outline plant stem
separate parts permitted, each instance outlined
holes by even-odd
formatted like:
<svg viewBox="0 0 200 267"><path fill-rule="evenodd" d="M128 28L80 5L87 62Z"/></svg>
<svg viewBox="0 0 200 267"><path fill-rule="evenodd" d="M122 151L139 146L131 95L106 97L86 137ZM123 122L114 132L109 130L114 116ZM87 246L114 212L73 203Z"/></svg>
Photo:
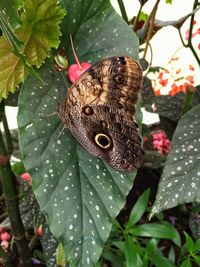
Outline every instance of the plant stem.
<svg viewBox="0 0 200 267"><path fill-rule="evenodd" d="M75 50L73 43L72 36L70 33L70 38L71 46L73 53L76 63L78 66L81 71L82 69L82 67L80 63L76 53Z"/></svg>
<svg viewBox="0 0 200 267"><path fill-rule="evenodd" d="M8 126L7 119L4 111L3 120L3 125L5 133L6 140L7 146L7 151L9 155L11 155L13 151L13 146L10 132Z"/></svg>
<svg viewBox="0 0 200 267"><path fill-rule="evenodd" d="M193 27L194 17L196 12L194 12L196 8L197 8L199 4L198 0L196 0L194 1L193 10L193 15L192 13L190 22L189 35L188 42L186 45L185 43L182 36L180 29L178 29L179 35L182 43L184 47L189 48L191 51L197 62L200 68L200 59L195 50L192 43L192 35Z"/></svg>
<svg viewBox="0 0 200 267"><path fill-rule="evenodd" d="M15 184L15 177L11 169L10 163L9 160L9 156L6 150L1 131L0 132L0 175L5 202L12 230L13 235L16 241L16 244L18 251L20 259L20 267L32 267L31 256L31 255L30 251L28 247L28 243L26 237L19 210L18 199L17 192ZM3 114L2 118L6 114Z"/></svg>
<svg viewBox="0 0 200 267"><path fill-rule="evenodd" d="M139 10L135 19L133 23L133 26L132 27L135 32L136 30L139 18L140 13L142 9L143 5L141 3Z"/></svg>
<svg viewBox="0 0 200 267"><path fill-rule="evenodd" d="M194 12L191 17L190 23L189 36L188 42L188 46L193 54L198 63L199 67L200 65L200 60L193 46L192 41L192 37L193 25L195 14ZM193 10L195 10L198 5L198 0L196 0L194 1Z"/></svg>
<svg viewBox="0 0 200 267"><path fill-rule="evenodd" d="M117 0L118 2L119 7L121 12L121 14L123 18L127 23L128 25L128 19L127 15L123 1L124 0Z"/></svg>
<svg viewBox="0 0 200 267"><path fill-rule="evenodd" d="M154 26L154 22L157 10L158 5L160 1L161 0L157 0L147 20L144 24L142 28L144 30L145 30L149 27L147 35L145 48L144 50L143 59L147 58L146 57L147 51L149 44L152 34Z"/></svg>

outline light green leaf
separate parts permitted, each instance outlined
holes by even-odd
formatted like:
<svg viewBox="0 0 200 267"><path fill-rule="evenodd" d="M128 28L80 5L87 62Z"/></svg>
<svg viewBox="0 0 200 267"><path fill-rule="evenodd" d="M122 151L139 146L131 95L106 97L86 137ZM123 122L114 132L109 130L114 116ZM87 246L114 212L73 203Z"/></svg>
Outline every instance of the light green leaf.
<svg viewBox="0 0 200 267"><path fill-rule="evenodd" d="M56 254L56 262L58 266L63 267L66 265L66 258L64 248L62 243L60 242L57 249Z"/></svg>
<svg viewBox="0 0 200 267"><path fill-rule="evenodd" d="M153 253L149 256L150 258L152 263L157 267L162 267L160 266L169 267L175 267L175 265L169 260L163 256L157 253Z"/></svg>
<svg viewBox="0 0 200 267"><path fill-rule="evenodd" d="M199 188L200 184L200 158L199 154L200 146L200 126L199 122L200 118L200 105L197 105L183 116L178 123L177 127L172 140L171 146L171 150L166 162L165 168L164 168L155 202L152 211L152 215L161 211L165 209L168 209L183 203L194 202L200 202L200 192Z"/></svg>
<svg viewBox="0 0 200 267"><path fill-rule="evenodd" d="M138 267L142 267L143 265L142 261L138 253L137 252L134 244L131 237L129 236L127 236L125 242L125 251L126 265L127 267L131 267L133 266Z"/></svg>
<svg viewBox="0 0 200 267"><path fill-rule="evenodd" d="M7 97L9 92L14 92L18 84L24 81L28 73L29 65L35 65L39 68L48 55L51 48L57 48L59 44L59 38L61 34L58 24L60 23L65 13L64 10L59 7L56 0L40 0L34 1L24 0L24 12L21 16L21 26L17 28L14 32L15 35L11 34L13 41L2 36L0 40L0 100ZM20 41L25 44L21 45ZM6 29L9 27L3 27Z"/></svg>
<svg viewBox="0 0 200 267"><path fill-rule="evenodd" d="M180 267L192 267L192 264L190 258L189 257L187 258L181 263Z"/></svg>
<svg viewBox="0 0 200 267"><path fill-rule="evenodd" d="M132 229L129 231L135 236L139 236L157 238L166 238L171 240L178 246L180 246L181 242L179 234L177 230L170 224L166 222L162 222L162 224L154 223L148 224L144 224L137 226L136 226Z"/></svg>
<svg viewBox="0 0 200 267"><path fill-rule="evenodd" d="M144 213L147 207L150 193L150 191L148 188L139 198L135 204L131 212L130 217L128 221L127 226L128 228L132 226L139 221L142 216Z"/></svg>
<svg viewBox="0 0 200 267"><path fill-rule="evenodd" d="M184 235L185 233L186 243L185 245L189 253L192 254L193 250L194 252L195 245L193 240L185 231Z"/></svg>
<svg viewBox="0 0 200 267"><path fill-rule="evenodd" d="M57 48L59 44L59 38L61 35L59 28L59 24L65 15L65 11L58 5L56 0L39 0L35 1L31 0L25 0L24 5L25 12L22 18L22 25L17 33L26 44L24 50L24 54L28 57L30 65L36 65L38 68L43 62L51 48Z"/></svg>
<svg viewBox="0 0 200 267"><path fill-rule="evenodd" d="M1 36L0 39L0 102L2 98L6 98L9 92L13 92L16 90L16 86L22 81L24 80L27 74L27 71L24 65L22 59L13 54L12 50L12 46L10 44L5 38Z"/></svg>

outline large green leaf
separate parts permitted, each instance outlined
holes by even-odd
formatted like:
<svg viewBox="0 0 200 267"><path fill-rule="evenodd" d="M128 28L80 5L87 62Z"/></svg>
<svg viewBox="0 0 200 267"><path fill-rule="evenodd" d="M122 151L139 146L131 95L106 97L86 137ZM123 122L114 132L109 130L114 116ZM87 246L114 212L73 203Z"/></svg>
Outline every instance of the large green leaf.
<svg viewBox="0 0 200 267"><path fill-rule="evenodd" d="M62 25L63 30L62 41L63 45L68 47L67 54L68 52L69 62L74 61L70 45L69 34L72 34L76 51L79 57L83 60L93 60L98 61L99 59L117 55L130 55L134 58L138 59L139 45L138 40L134 32L129 29L127 25L117 14L111 6L110 1L103 0L99 1L87 0L62 0L61 3L66 8L67 12Z"/></svg>
<svg viewBox="0 0 200 267"><path fill-rule="evenodd" d="M200 158L199 152L200 148L200 105L198 105L184 115L180 120L178 124L172 140L170 153L167 159L165 167L159 184L159 188L155 202L152 211L152 215L166 209L176 206L183 203L194 202L200 202L200 192L199 188L200 184L200 164L199 166Z"/></svg>
<svg viewBox="0 0 200 267"><path fill-rule="evenodd" d="M104 243L108 237L112 226L113 220L124 205L126 196L132 185L136 173L121 173L114 170L104 162L92 156L77 143L69 131L65 130L58 140L59 134L63 126L57 116L45 116L56 111L57 107L56 99L60 102L64 101L66 90L70 85L65 75L55 72L53 68L53 62L49 61L40 71L44 84L32 76L26 81L20 93L18 122L20 131L20 143L23 154L25 166L32 176L34 192L42 210L46 217L51 230L55 237L63 242L68 261L77 266L94 266L100 256ZM66 19L65 29L71 29L75 36L74 41L80 59L90 59L93 63L107 56L128 54L135 57L138 53L138 40L127 25L115 12L108 1L65 1L65 6L69 8ZM71 50L67 41L65 48L70 59L72 59ZM65 40L69 40L69 35L66 31ZM96 35L90 35L90 28ZM96 44L99 39L100 45Z"/></svg>

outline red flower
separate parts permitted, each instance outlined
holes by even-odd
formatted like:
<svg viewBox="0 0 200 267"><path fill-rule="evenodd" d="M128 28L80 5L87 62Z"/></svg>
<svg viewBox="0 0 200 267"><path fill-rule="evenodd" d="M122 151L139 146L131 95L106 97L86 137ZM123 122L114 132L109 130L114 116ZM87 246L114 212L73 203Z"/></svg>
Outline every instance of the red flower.
<svg viewBox="0 0 200 267"><path fill-rule="evenodd" d="M174 95L178 93L179 91L179 86L177 86L174 82L171 86L171 90L169 91L169 95L173 96Z"/></svg>
<svg viewBox="0 0 200 267"><path fill-rule="evenodd" d="M194 71L196 69L191 65L189 65L189 70Z"/></svg>
<svg viewBox="0 0 200 267"><path fill-rule="evenodd" d="M9 242L7 240L3 240L2 242L1 240L1 246L6 252L9 246Z"/></svg>
<svg viewBox="0 0 200 267"><path fill-rule="evenodd" d="M170 147L170 141L167 137L164 131L160 130L161 131L153 132L152 133L153 140L152 142L154 149L156 149L160 154L165 155L169 153Z"/></svg>
<svg viewBox="0 0 200 267"><path fill-rule="evenodd" d="M186 80L188 80L190 84L194 84L194 77L190 75L186 77Z"/></svg>
<svg viewBox="0 0 200 267"><path fill-rule="evenodd" d="M26 172L26 173L21 174L21 178L31 186L32 184L30 174Z"/></svg>
<svg viewBox="0 0 200 267"><path fill-rule="evenodd" d="M11 236L8 232L4 231L6 232L2 232L0 235L0 240L2 241L6 241L4 240L8 241L11 237Z"/></svg>
<svg viewBox="0 0 200 267"><path fill-rule="evenodd" d="M163 72L159 72L158 78L161 79L162 79L163 75Z"/></svg>
<svg viewBox="0 0 200 267"><path fill-rule="evenodd" d="M71 82L73 83L79 78L81 74L87 70L91 65L91 64L87 62L84 62L78 65L79 64L73 64L69 66L68 71L68 76Z"/></svg>
<svg viewBox="0 0 200 267"><path fill-rule="evenodd" d="M42 226L40 225L37 230L37 235L40 236L42 235Z"/></svg>
<svg viewBox="0 0 200 267"><path fill-rule="evenodd" d="M162 79L161 78L159 82L163 87L167 85L168 81L168 79L163 79L165 80Z"/></svg>
<svg viewBox="0 0 200 267"><path fill-rule="evenodd" d="M200 50L200 42L198 45L198 49Z"/></svg>

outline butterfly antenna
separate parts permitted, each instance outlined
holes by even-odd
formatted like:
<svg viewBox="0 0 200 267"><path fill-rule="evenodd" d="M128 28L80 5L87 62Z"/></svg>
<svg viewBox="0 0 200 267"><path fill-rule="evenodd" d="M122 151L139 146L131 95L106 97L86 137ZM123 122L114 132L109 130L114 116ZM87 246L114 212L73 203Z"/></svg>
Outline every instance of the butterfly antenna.
<svg viewBox="0 0 200 267"><path fill-rule="evenodd" d="M57 141L63 133L66 127L67 126L63 126L63 127L60 132L57 138Z"/></svg>
<svg viewBox="0 0 200 267"><path fill-rule="evenodd" d="M46 115L40 114L39 116L40 118L44 118L54 116L56 115L59 116L59 112L55 111L55 112L48 114L44 114Z"/></svg>

